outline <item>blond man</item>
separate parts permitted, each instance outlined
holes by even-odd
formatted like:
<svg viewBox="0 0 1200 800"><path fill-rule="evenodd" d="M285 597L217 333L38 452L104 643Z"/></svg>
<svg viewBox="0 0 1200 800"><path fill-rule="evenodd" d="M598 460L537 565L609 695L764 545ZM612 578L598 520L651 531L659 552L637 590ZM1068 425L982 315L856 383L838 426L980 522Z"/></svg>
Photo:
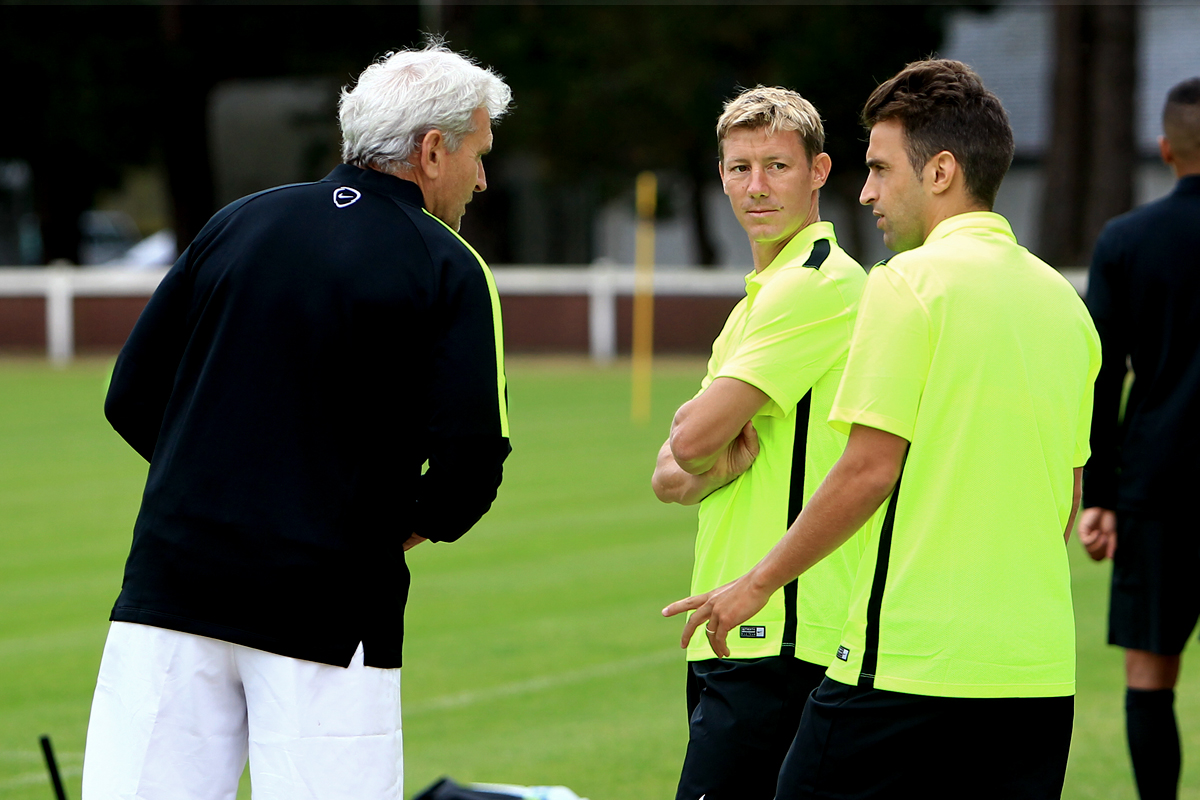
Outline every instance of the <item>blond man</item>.
<svg viewBox="0 0 1200 800"><path fill-rule="evenodd" d="M858 301L865 282L864 269L838 247L832 224L820 220L819 193L831 170L817 109L794 91L757 86L729 102L718 122L719 175L734 214L748 234L755 269L747 277L747 293L732 312L716 342L700 392L676 412L669 438L660 451L653 479L654 492L663 502L700 505L692 592L704 593L739 577L774 546L843 450L847 438L825 424L846 358ZM763 609L734 632L718 659L703 638L688 645L687 696L690 738L676 800L772 799L780 765L794 737L805 701L835 656L860 547L852 539L818 569L776 591Z"/></svg>

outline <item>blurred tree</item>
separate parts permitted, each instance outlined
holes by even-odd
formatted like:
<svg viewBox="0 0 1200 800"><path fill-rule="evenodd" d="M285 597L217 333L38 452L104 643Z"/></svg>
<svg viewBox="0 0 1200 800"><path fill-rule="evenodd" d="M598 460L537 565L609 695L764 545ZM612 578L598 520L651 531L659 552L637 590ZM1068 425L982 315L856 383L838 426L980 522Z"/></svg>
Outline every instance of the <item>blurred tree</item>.
<svg viewBox="0 0 1200 800"><path fill-rule="evenodd" d="M215 85L236 78L331 75L346 83L379 55L392 48L408 45L417 39L417 7L340 6L265 7L202 7L194 5L166 5L158 10L161 47L160 138L174 206L175 227L180 247L191 241L215 210L213 170L209 160L208 100Z"/></svg>
<svg viewBox="0 0 1200 800"><path fill-rule="evenodd" d="M19 158L31 163L46 260L79 261L79 214L92 206L98 189L118 187L125 166L160 160L166 169L178 242L184 247L215 210L207 118L209 93L217 83L231 78L291 75L334 75L346 82L383 51L418 39L416 7L199 7L190 5L55 8L0 5L0 89L8 104L8 124L0 127L0 158Z"/></svg>
<svg viewBox="0 0 1200 800"><path fill-rule="evenodd" d="M517 110L503 128L504 152L524 151L557 203L582 218L603 200L626 191L641 169L669 170L690 184L689 217L694 220L700 260L711 264L715 255L702 190L716 176L715 122L724 100L755 83L791 85L813 101L826 119L828 148L836 167L828 190L856 203L864 147L856 113L874 85L908 61L928 56L940 44L942 6L638 6L440 5L438 16L455 49L465 48L506 75L515 91ZM179 244L186 245L214 210L207 119L209 95L218 82L233 78L330 75L347 82L378 54L418 41L419 6L175 6L45 8L0 5L0 79L13 121L0 129L0 158L23 158L32 164L47 258L78 259L79 213L92 205L97 190L118 185L125 165L160 161L166 168ZM512 254L511 202L502 191L482 195L466 220L477 227L486 256ZM861 253L861 233L852 227L839 232L848 248ZM547 252L586 255L587 248L561 246Z"/></svg>
<svg viewBox="0 0 1200 800"><path fill-rule="evenodd" d="M90 207L97 188L117 185L123 164L145 162L155 139L148 134L150 116L145 85L130 79L135 72L144 73L152 58L154 37L153 14L122 9L106 9L102 24L99 9L83 9L70 13L46 9L6 7L0 25L0 94L8 104L7 123L0 127L0 158L24 158L33 169L36 209L41 219L45 259L77 261L80 238L79 214Z"/></svg>
<svg viewBox="0 0 1200 800"><path fill-rule="evenodd" d="M836 166L829 190L855 204L861 184L865 137L857 115L871 89L907 62L929 56L940 43L943 6L812 6L778 5L554 6L526 4L517 6L457 6L445 21L453 42L504 73L514 87L518 111L505 126L506 147L520 147L539 155L554 182L594 184L606 198L629 190L635 173L644 169L671 170L688 178L699 261L711 265L716 257L702 191L716 176L715 123L725 100L756 84L780 84L796 89L816 105L826 122L827 148ZM861 253L861 232L854 229L839 232L848 248Z"/></svg>
<svg viewBox="0 0 1200 800"><path fill-rule="evenodd" d="M1045 155L1045 181L1041 217L1040 256L1059 266L1086 265L1090 260L1093 243L1106 221L1133 206L1133 183L1137 154L1134 127L1134 101L1137 17L1136 5L1055 5L1055 44L1050 141Z"/></svg>

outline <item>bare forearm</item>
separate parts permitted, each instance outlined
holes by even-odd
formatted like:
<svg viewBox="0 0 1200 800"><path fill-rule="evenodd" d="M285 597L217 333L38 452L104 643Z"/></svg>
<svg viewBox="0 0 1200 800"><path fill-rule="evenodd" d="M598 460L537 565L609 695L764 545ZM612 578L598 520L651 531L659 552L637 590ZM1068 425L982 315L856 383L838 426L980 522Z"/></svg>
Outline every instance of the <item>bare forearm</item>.
<svg viewBox="0 0 1200 800"><path fill-rule="evenodd" d="M677 503L683 505L694 505L732 478L721 480L711 471L696 475L684 471L677 463L672 455L669 442L666 442L660 451L652 481L652 486L657 498L664 503Z"/></svg>
<svg viewBox="0 0 1200 800"><path fill-rule="evenodd" d="M709 470L716 461L721 450L728 442L721 442L710 435L703 437L693 432L699 427L689 417L689 407L686 403L677 413L672 423L671 433L666 444L672 463L682 472L689 475L697 476Z"/></svg>
<svg viewBox="0 0 1200 800"><path fill-rule="evenodd" d="M745 425L768 401L767 395L752 385L733 378L717 378L702 394L681 406L673 419L669 441L672 456L683 471L693 475L700 475L710 470L720 459L722 454L739 435Z"/></svg>

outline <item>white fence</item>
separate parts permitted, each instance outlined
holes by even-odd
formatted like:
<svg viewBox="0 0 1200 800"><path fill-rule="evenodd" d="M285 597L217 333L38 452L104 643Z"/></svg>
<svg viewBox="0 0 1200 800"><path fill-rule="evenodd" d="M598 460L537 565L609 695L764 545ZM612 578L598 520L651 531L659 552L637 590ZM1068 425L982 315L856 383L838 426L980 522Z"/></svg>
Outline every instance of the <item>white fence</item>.
<svg viewBox="0 0 1200 800"><path fill-rule="evenodd" d="M150 296L167 270L142 270L54 267L50 268L0 268L0 297L45 297L47 356L56 363L69 362L74 354L74 297ZM589 299L589 352L596 361L608 361L615 357L617 346L617 297L633 294L634 274L632 269L612 266L582 267L547 267L501 266L493 269L500 295L586 295ZM655 294L661 296L702 296L735 297L744 293L744 276L741 272L686 268L656 271L654 282ZM1081 267L1061 270L1081 295L1086 291L1087 271Z"/></svg>
<svg viewBox="0 0 1200 800"><path fill-rule="evenodd" d="M74 356L74 297L103 297L140 296L149 297L166 273L166 269L147 271L112 269L50 267L46 268L0 268L0 297L41 297L45 299L45 315L47 354L51 361L63 364Z"/></svg>

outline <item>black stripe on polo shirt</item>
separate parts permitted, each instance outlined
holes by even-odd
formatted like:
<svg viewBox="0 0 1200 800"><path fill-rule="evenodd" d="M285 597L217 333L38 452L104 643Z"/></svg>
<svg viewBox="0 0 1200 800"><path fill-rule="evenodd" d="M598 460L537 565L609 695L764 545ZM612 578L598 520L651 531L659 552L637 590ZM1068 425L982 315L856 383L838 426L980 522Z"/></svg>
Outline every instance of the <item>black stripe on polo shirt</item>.
<svg viewBox="0 0 1200 800"><path fill-rule="evenodd" d="M881 530L871 591L867 608L867 621L863 661L858 684L858 688L873 688L877 668L880 631L880 617L883 595L886 583L890 552L901 480L903 472L903 465L890 499Z"/></svg>
<svg viewBox="0 0 1200 800"><path fill-rule="evenodd" d="M806 448L812 389L797 403L795 430L790 478L788 514L785 524L785 531L801 512L803 505L805 476ZM785 621L780 656L794 656L798 618L797 606L798 598L798 578L784 586ZM803 266L819 270L831 252L830 242L825 238L815 242Z"/></svg>
<svg viewBox="0 0 1200 800"><path fill-rule="evenodd" d="M804 264L804 266L819 270L822 265L829 255L831 251L831 246L829 240L825 239L820 239L815 242L810 253L809 257Z"/></svg>
<svg viewBox="0 0 1200 800"><path fill-rule="evenodd" d="M810 389L797 405L794 440L790 473L789 499L785 531L802 511L804 496L807 436L812 394ZM795 579L784 586L785 621L780 655L794 656L797 625L798 621L797 612L798 579Z"/></svg>
<svg viewBox="0 0 1200 800"><path fill-rule="evenodd" d="M897 254L893 253L893 254L884 259L883 259L872 266L868 268L864 268L864 271L868 273L876 267L885 265Z"/></svg>

